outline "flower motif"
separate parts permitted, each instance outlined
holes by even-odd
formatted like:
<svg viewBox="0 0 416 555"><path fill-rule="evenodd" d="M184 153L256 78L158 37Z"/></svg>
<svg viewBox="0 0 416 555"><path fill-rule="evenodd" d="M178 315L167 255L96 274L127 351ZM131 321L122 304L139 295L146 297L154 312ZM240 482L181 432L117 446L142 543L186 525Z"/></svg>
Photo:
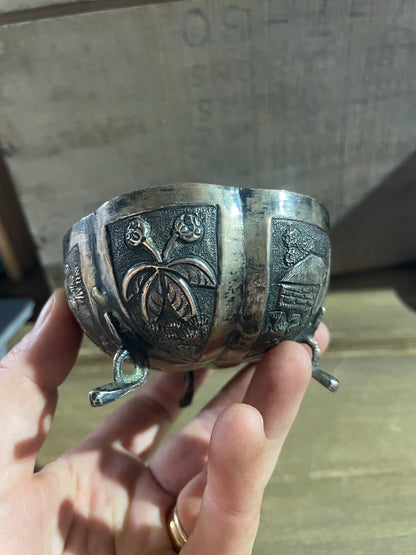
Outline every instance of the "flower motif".
<svg viewBox="0 0 416 555"><path fill-rule="evenodd" d="M176 328L188 333L190 341L196 332L193 328L193 322L200 322L200 316L194 288L217 288L217 278L215 272L207 262L195 255L173 258L169 256L173 246L178 239L188 243L196 241L202 237L204 229L199 218L193 213L182 213L175 221L170 237L164 246L162 252L152 244L150 229L144 221L137 217L129 222L125 232L125 239L128 244L134 246L140 245L148 250L151 255L147 260L141 260L129 268L123 278L122 287L124 299L128 302L134 297L137 299L140 312L146 322L149 329L158 330L165 320L172 321L166 326L169 333L173 330L177 336ZM198 325L196 329L200 334L202 328Z"/></svg>
<svg viewBox="0 0 416 555"><path fill-rule="evenodd" d="M125 234L125 239L127 244L134 247L138 246L146 241L146 237L148 229L146 223L142 219L138 217L130 221L127 227Z"/></svg>
<svg viewBox="0 0 416 555"><path fill-rule="evenodd" d="M83 283L80 267L76 266L72 272L70 267L67 263L65 266L65 283L67 294L68 302L72 309L76 310L80 308L80 305L84 305L86 302L86 296Z"/></svg>
<svg viewBox="0 0 416 555"><path fill-rule="evenodd" d="M177 218L174 225L174 229L180 239L188 243L193 242L201 238L203 231L203 227L199 218L195 214L191 213L186 213L188 214L183 214Z"/></svg>
<svg viewBox="0 0 416 555"><path fill-rule="evenodd" d="M310 253L313 250L314 246L314 242L311 236L306 236L304 237L303 237L299 244L298 248L306 255Z"/></svg>
<svg viewBox="0 0 416 555"><path fill-rule="evenodd" d="M301 252L301 251L295 248L289 248L286 253L284 258L287 266L292 266L296 264L301 261L304 257L304 256Z"/></svg>
<svg viewBox="0 0 416 555"><path fill-rule="evenodd" d="M290 248L291 247L297 246L297 244L301 238L301 237L298 230L292 227L289 227L285 233L283 237L283 241L286 246L286 247Z"/></svg>

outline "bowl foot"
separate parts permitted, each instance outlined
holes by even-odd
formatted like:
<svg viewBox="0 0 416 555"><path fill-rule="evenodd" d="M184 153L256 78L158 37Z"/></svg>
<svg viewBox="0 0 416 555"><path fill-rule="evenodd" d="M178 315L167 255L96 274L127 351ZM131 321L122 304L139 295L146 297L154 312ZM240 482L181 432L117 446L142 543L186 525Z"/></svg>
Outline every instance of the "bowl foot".
<svg viewBox="0 0 416 555"><path fill-rule="evenodd" d="M127 349L120 348L115 355L113 361L113 382L99 386L88 393L91 406L96 407L108 404L122 397L144 385L148 378L149 370L147 366L134 362L134 370L132 374L126 374L123 370L123 364L126 359L134 360Z"/></svg>
<svg viewBox="0 0 416 555"><path fill-rule="evenodd" d="M312 349L313 354L312 357L312 377L320 383L331 392L336 392L339 387L339 382L337 378L326 372L321 369L319 365L320 351L318 344L313 335L309 336L305 337L304 342L309 345Z"/></svg>

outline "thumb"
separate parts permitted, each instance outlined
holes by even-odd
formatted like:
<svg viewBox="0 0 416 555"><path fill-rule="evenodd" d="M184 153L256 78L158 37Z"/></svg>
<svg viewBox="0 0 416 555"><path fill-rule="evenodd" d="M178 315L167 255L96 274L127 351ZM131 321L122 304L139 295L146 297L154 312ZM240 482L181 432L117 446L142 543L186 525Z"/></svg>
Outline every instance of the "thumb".
<svg viewBox="0 0 416 555"><path fill-rule="evenodd" d="M220 415L214 427L211 439L207 467L207 481L202 497L200 510L191 534L181 553L185 555L211 555L216 552L225 555L247 555L251 554L258 527L261 504L266 480L265 460L266 442L262 416L254 407L243 404L234 404ZM179 517L181 513L181 505L186 503L186 495L182 496L178 500Z"/></svg>

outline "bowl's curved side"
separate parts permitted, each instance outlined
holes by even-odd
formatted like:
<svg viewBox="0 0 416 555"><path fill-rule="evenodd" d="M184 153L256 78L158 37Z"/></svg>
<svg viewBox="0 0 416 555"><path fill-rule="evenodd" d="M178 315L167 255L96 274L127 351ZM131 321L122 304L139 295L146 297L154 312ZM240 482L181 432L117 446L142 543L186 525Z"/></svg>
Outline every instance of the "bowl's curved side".
<svg viewBox="0 0 416 555"><path fill-rule="evenodd" d="M102 310L99 295L103 289L102 280L106 273L100 272L100 251L96 249L99 238L95 232L95 219L93 214L76 223L68 232L64 238L65 287L70 308L86 335L106 353L112 355L118 350L118 340L114 333L108 329L108 324L105 319L105 314Z"/></svg>
<svg viewBox="0 0 416 555"><path fill-rule="evenodd" d="M313 198L283 190L246 189L240 191L244 219L244 236L246 268L242 311L235 332L223 354L216 361L217 366L224 367L259 358L265 350L285 339L303 340L304 334L315 323L327 291L330 269L330 243L328 234L329 220L327 210Z"/></svg>
<svg viewBox="0 0 416 555"><path fill-rule="evenodd" d="M64 239L66 287L70 306L86 334L107 353L113 355L121 348L126 349L137 359L147 358L151 368L169 371L195 369L198 365L213 363L220 367L231 366L260 355L264 350L286 338L299 338L312 322L322 304L329 278L330 251L328 235L328 216L325 209L313 198L282 190L249 189L192 183L140 190L112 199L72 227Z"/></svg>
<svg viewBox="0 0 416 555"><path fill-rule="evenodd" d="M226 347L240 313L242 298L241 284L245 266L243 222L238 188L192 184L183 184L139 191L108 201L88 217L77 223L68 233L64 242L65 262L68 272L66 287L71 307L82 327L89 337L106 352L113 355L121 348L127 348L132 354L145 354L152 368L167 370L189 370L202 363L215 360ZM78 289L82 289L82 302L77 301L74 285L75 274Z"/></svg>

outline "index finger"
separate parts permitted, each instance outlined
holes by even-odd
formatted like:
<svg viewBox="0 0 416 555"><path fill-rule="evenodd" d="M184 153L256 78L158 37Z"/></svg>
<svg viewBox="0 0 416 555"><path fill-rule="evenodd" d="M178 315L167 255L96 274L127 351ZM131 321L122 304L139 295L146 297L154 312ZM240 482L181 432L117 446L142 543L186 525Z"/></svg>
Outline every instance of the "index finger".
<svg viewBox="0 0 416 555"><path fill-rule="evenodd" d="M266 438L266 463L270 477L272 473L283 444L297 414L302 399L311 378L311 351L309 347L292 341L284 341L279 346L268 351L258 365L244 397L243 402L252 405L263 415ZM316 335L318 341L323 351L327 347L329 340L329 332L325 325L321 324L318 329Z"/></svg>
<svg viewBox="0 0 416 555"><path fill-rule="evenodd" d="M4 486L10 487L24 476L29 476L33 471L36 456L48 433L57 402L57 389L67 376L76 358L82 334L80 329L68 307L63 289L54 293L45 306L34 328L0 363L0 421L4 430L0 455L0 473Z"/></svg>

